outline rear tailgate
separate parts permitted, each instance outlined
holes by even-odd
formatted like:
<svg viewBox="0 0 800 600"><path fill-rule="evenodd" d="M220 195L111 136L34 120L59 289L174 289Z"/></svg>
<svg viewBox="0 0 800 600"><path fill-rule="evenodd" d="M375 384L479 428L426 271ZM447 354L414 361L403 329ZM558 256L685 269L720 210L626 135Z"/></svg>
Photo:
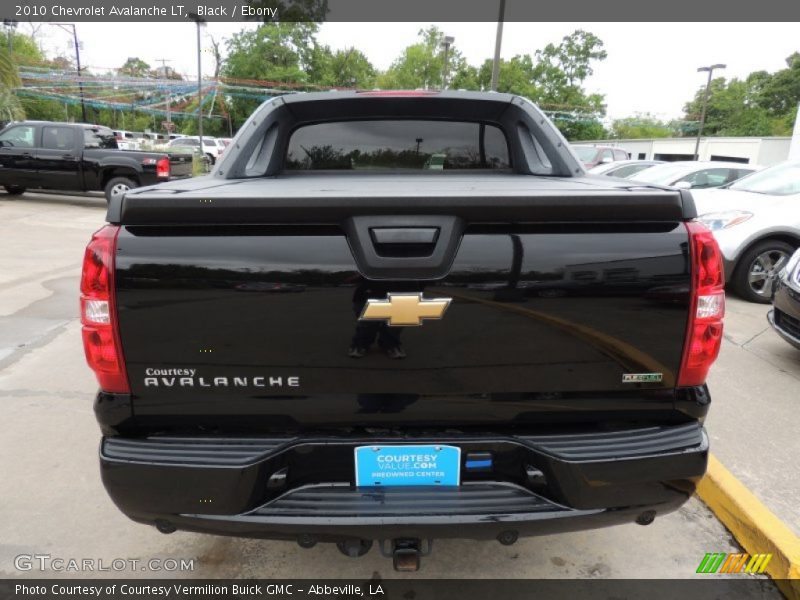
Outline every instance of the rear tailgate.
<svg viewBox="0 0 800 600"><path fill-rule="evenodd" d="M116 261L117 300L122 344L137 418L194 417L219 426L226 416L252 415L254 425L281 428L332 425L450 425L530 423L570 416L590 420L609 410L627 418L671 411L687 324L690 272L684 201L677 191L596 187L590 179L561 180L518 175L299 175L249 181L190 181L129 193L122 204L110 207L109 221L121 224ZM387 300L389 293L422 293L422 299L452 299L443 317L417 326L387 327L379 321L358 322L367 300ZM439 230L434 244L378 243L375 230ZM362 359L349 356L349 347L366 339L376 341ZM393 360L385 351L400 341L407 357Z"/></svg>
<svg viewBox="0 0 800 600"><path fill-rule="evenodd" d="M170 178L175 179L179 179L191 177L193 173L193 156L189 153L182 153L170 152L168 154L170 162Z"/></svg>

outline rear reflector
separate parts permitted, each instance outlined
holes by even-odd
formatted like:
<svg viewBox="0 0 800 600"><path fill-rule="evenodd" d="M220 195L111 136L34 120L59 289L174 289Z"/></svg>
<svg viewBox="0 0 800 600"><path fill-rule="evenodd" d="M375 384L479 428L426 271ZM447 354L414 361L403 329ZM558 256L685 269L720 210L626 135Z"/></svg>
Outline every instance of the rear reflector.
<svg viewBox="0 0 800 600"><path fill-rule="evenodd" d="M156 163L156 176L159 178L164 178L168 179L170 176L170 161L168 157L164 157L159 159Z"/></svg>
<svg viewBox="0 0 800 600"><path fill-rule="evenodd" d="M724 284L724 274L721 255L718 245L711 232L699 222L690 222L686 224L688 231L692 270L690 309L686 339L678 381L678 386L695 386L704 384L709 370L719 353L722 337L725 307Z"/></svg>
<svg viewBox="0 0 800 600"><path fill-rule="evenodd" d="M101 388L106 392L121 393L131 393L124 364L117 327L114 292L114 260L116 248L116 240L120 229L116 226L107 225L94 234L85 251L81 280L81 297L80 301L83 343L87 362L89 366L95 373Z"/></svg>

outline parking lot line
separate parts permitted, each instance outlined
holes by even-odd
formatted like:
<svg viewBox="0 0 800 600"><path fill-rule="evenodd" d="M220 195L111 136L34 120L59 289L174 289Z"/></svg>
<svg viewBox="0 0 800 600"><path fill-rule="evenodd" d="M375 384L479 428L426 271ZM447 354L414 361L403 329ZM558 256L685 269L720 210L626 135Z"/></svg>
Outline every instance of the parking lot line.
<svg viewBox="0 0 800 600"><path fill-rule="evenodd" d="M697 488L698 495L730 531L746 551L751 554L770 553L774 556L769 563L766 572L773 578L780 589L789 600L800 600L800 538L751 492L712 454L709 458L707 472Z"/></svg>

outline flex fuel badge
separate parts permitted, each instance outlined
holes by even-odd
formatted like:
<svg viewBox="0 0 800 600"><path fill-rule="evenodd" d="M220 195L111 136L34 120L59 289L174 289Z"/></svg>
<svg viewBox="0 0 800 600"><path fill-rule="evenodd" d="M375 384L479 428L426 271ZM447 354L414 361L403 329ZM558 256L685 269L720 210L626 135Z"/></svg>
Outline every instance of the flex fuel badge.
<svg viewBox="0 0 800 600"><path fill-rule="evenodd" d="M661 382L663 378L663 373L631 373L629 374L623 374L622 379L622 383L644 383Z"/></svg>

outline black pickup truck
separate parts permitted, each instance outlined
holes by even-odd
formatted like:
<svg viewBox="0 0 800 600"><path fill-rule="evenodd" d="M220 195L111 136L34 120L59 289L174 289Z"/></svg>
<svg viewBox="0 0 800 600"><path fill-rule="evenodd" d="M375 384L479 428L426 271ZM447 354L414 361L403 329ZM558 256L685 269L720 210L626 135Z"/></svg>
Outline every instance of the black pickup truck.
<svg viewBox="0 0 800 600"><path fill-rule="evenodd" d="M116 138L111 129L96 125L34 121L12 123L0 133L0 183L10 195L22 195L29 187L68 191L103 191L109 201L116 195L121 195L133 188L192 176L192 155L157 152L125 151L118 149Z"/></svg>
<svg viewBox="0 0 800 600"><path fill-rule="evenodd" d="M138 190L112 200L105 225L87 246L82 282L82 316L86 356L101 385L94 407L103 435L100 451L102 480L113 501L128 516L168 534L176 529L230 535L296 540L303 547L334 541L346 555L360 556L377 540L399 569L414 570L435 537L493 538L510 545L519 537L633 522L644 524L684 504L705 472L709 442L702 423L711 403L705 377L720 348L724 305L720 254L711 234L696 222L691 193L587 175L561 135L534 105L520 97L496 93L375 91L288 95L268 101L253 114L210 176Z"/></svg>

